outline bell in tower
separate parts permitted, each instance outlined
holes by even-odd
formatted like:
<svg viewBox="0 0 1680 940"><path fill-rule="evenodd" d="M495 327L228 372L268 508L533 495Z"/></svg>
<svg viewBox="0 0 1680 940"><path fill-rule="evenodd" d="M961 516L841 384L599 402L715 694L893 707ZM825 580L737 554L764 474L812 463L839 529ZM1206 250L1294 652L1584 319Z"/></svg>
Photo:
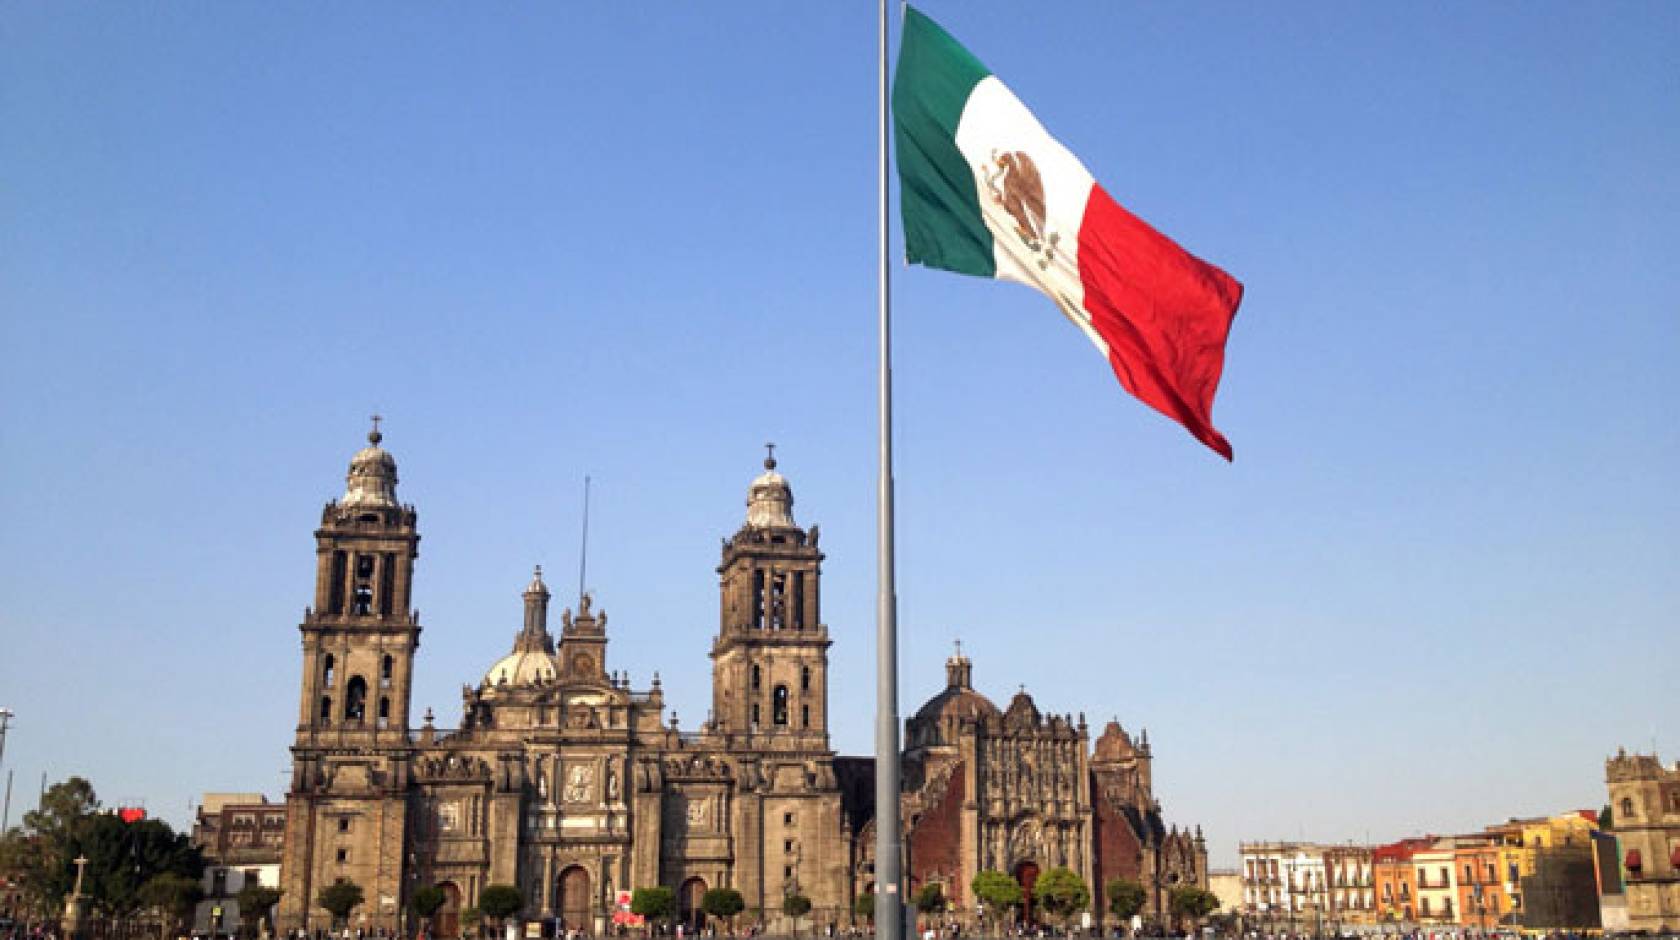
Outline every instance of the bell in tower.
<svg viewBox="0 0 1680 940"><path fill-rule="evenodd" d="M759 735L791 747L827 749L826 651L831 642L820 616L820 564L817 527L801 528L793 518L794 497L788 480L778 472L773 446L768 444L763 473L749 483L746 522L723 546L720 567L720 626L713 648L714 688L713 720L720 730Z"/></svg>

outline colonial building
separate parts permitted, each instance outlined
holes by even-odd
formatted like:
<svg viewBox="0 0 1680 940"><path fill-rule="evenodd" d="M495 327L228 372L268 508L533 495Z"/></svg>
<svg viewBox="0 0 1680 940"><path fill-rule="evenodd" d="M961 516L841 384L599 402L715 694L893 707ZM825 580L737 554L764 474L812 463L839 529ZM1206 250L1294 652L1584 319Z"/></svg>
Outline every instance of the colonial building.
<svg viewBox="0 0 1680 940"><path fill-rule="evenodd" d="M197 810L191 834L192 845L200 849L206 862L201 886L204 896L195 909L193 924L194 936L247 935L257 932L246 923L237 898L242 890L255 884L278 889L280 885L280 865L286 822L286 805L271 803L260 793L206 793Z"/></svg>
<svg viewBox="0 0 1680 940"><path fill-rule="evenodd" d="M1259 923L1292 931L1314 931L1341 925L1374 923L1377 917L1373 879L1373 853L1369 847L1351 844L1323 844L1304 842L1254 842L1239 845L1242 862L1243 910Z"/></svg>
<svg viewBox="0 0 1680 940"><path fill-rule="evenodd" d="M538 568L523 596L523 618L510 650L463 692L459 727L437 728L429 709L417 729L411 725L411 681L422 627L411 602L419 540L416 510L396 499L397 469L376 428L351 462L345 496L325 506L316 538L316 590L302 623L302 675L283 857L281 929L326 926L319 891L341 877L363 887L359 926L394 929L414 888L438 883L450 898L435 932L449 937L487 884L515 884L526 898L525 918L600 933L621 890L664 884L676 891L682 918L693 921L707 888L734 887L758 916L774 920L787 894L809 897L812 922L847 923L858 894L873 890L873 760L836 756L829 741L828 628L822 618L820 531L794 522L792 489L771 458L749 488L745 522L721 546L719 624L711 645L712 707L706 722L686 733L667 712L657 673L644 690L608 666L608 617L587 595L561 613L558 638L549 628L550 593ZM1171 884L1206 882L1206 853L1201 834L1166 828L1152 790L1150 746L1111 723L1091 749L1084 718L1042 714L1023 689L1004 712L971 688L971 664L960 653L947 665L948 686L906 725L904 827L911 884L942 883L964 917L975 914L967 883L983 867L1011 871L1029 886L1039 870L1063 864L1083 874L1097 892L1113 876L1142 880L1158 912Z"/></svg>
<svg viewBox="0 0 1680 940"><path fill-rule="evenodd" d="M1627 754L1623 749L1605 763L1613 829L1621 845L1625 884L1627 927L1634 931L1662 934L1680 929L1680 761L1671 769L1664 767L1657 755Z"/></svg>

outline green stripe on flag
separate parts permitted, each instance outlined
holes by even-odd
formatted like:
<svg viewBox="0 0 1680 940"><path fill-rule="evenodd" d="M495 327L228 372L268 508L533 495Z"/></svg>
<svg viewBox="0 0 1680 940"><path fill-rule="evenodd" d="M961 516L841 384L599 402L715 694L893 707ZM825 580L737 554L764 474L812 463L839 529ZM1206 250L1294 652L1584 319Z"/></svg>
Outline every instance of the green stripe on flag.
<svg viewBox="0 0 1680 940"><path fill-rule="evenodd" d="M974 87L991 72L932 20L913 8L907 8L892 95L897 162L901 186L901 211L908 262L987 278L996 275L992 238L982 219L974 174L954 142L963 109Z"/></svg>

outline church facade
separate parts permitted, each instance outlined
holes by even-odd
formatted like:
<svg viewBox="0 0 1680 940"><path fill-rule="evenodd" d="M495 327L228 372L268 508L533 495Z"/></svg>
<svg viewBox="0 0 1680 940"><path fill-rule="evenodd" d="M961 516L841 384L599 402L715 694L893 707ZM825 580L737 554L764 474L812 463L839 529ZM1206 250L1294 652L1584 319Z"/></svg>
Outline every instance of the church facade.
<svg viewBox="0 0 1680 940"><path fill-rule="evenodd" d="M325 506L316 538L316 589L301 625L302 669L282 865L281 929L328 927L319 891L342 877L363 888L356 925L396 930L413 889L440 884L449 899L435 932L450 937L488 884L514 884L525 898L524 920L602 934L629 889L665 884L676 892L681 918L695 923L705 890L723 886L740 891L751 914L775 924L785 895L802 894L812 901L811 923L850 924L856 897L874 890L873 760L836 755L829 741L828 629L822 618L820 530L794 522L792 489L771 458L749 488L746 521L721 546L719 624L710 649L713 680L711 714L696 730L683 731L667 708L657 674L644 690L608 666L608 616L586 595L550 629L550 593L538 569L523 594L523 619L510 651L463 691L459 725L450 731L411 717L411 685L422 626L411 602L419 540L416 510L397 501L397 467L376 429L351 462L345 495ZM1039 871L1065 864L1092 884L1099 921L1104 881L1125 876L1146 884L1151 912L1162 910L1172 884L1206 884L1206 851L1200 832L1165 828L1152 788L1150 745L1111 722L1092 744L1083 716L1043 715L1023 689L1002 711L971 687L972 664L960 652L947 663L947 687L905 724L903 823L909 888L941 883L959 921L977 914L967 885L982 868L1007 870L1029 887Z"/></svg>

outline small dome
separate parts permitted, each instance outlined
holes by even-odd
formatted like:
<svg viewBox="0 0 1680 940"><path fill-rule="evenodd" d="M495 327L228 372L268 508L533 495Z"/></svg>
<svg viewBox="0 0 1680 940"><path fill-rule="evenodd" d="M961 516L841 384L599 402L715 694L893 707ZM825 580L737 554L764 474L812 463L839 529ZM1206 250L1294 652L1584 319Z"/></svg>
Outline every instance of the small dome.
<svg viewBox="0 0 1680 940"><path fill-rule="evenodd" d="M913 720L919 722L966 718L980 720L991 717L999 717L1002 713L988 698L972 689L949 687L927 701L916 714Z"/></svg>
<svg viewBox="0 0 1680 940"><path fill-rule="evenodd" d="M974 667L963 654L963 646L958 645L958 652L946 661L946 687L918 710L910 722L918 726L931 721L943 725L966 718L977 720L1000 717L1001 713L991 700L976 692L971 682Z"/></svg>
<svg viewBox="0 0 1680 940"><path fill-rule="evenodd" d="M555 656L541 650L520 650L507 655L490 667L484 678L486 684L493 687L503 685L529 685L540 681L552 681L559 673L559 661Z"/></svg>
<svg viewBox="0 0 1680 940"><path fill-rule="evenodd" d="M787 479L776 471L777 463L771 451L771 456L767 456L764 462L765 472L753 480L749 487L747 525L759 528L790 528L797 527L791 512L794 499Z"/></svg>
<svg viewBox="0 0 1680 940"><path fill-rule="evenodd" d="M398 481L396 463L391 454L379 446L382 438L375 419L375 427L368 435L369 446L358 451L352 459L347 477L347 489L340 505L356 508L398 508L398 503L395 494L395 486Z"/></svg>

